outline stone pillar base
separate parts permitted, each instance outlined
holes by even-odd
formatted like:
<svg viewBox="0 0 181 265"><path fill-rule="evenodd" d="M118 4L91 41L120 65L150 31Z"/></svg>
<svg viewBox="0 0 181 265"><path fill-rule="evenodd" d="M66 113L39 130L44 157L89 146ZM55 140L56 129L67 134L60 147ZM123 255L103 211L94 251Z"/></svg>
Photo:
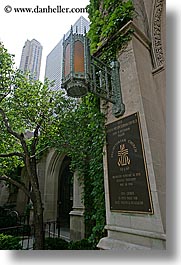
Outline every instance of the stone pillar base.
<svg viewBox="0 0 181 265"><path fill-rule="evenodd" d="M105 237L101 239L97 246L99 249L108 250L152 250L150 249L165 250L166 248L166 236L163 234L152 232L147 231L143 231L132 229L110 226L106 226L106 229L108 229L108 237Z"/></svg>
<svg viewBox="0 0 181 265"><path fill-rule="evenodd" d="M85 236L85 232L84 215L84 210L82 209L72 209L74 210L70 212L70 240L77 241L83 239Z"/></svg>
<svg viewBox="0 0 181 265"><path fill-rule="evenodd" d="M106 250L120 250L118 251L123 250L150 250L150 248L146 248L148 247L138 245L125 242L111 238L105 237L106 238L102 238L97 246L99 249Z"/></svg>

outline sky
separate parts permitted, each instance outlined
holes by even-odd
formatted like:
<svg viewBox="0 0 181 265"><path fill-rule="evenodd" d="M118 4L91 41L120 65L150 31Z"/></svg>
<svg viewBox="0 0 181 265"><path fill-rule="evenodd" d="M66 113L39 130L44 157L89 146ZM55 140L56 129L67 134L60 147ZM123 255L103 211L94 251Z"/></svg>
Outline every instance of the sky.
<svg viewBox="0 0 181 265"><path fill-rule="evenodd" d="M56 45L62 38L64 34L65 34L81 15L88 19L88 13L68 13L62 8L84 8L88 3L89 5L89 0L44 0L33 0L29 1L25 0L0 0L0 40L8 50L8 52L15 55L15 66L19 67L21 56L22 49L27 39L31 40L34 38L38 40L43 47L42 59L40 75L40 80L43 81L45 72L46 57ZM58 12L62 9L66 13L35 13L43 8L47 8L48 6L53 9L59 6ZM32 8L33 13L25 12L15 12L14 8Z"/></svg>

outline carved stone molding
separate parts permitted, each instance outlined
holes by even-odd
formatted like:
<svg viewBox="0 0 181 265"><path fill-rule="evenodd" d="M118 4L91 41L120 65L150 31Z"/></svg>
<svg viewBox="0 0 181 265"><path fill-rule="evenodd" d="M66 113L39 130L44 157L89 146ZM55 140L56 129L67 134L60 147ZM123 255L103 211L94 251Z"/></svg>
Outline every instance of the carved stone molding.
<svg viewBox="0 0 181 265"><path fill-rule="evenodd" d="M164 0L155 0L154 7L153 5L152 22L152 44L153 62L155 70L157 68L163 67L164 65L165 60L164 59L164 55L162 43L162 33L161 29L162 25L162 15Z"/></svg>

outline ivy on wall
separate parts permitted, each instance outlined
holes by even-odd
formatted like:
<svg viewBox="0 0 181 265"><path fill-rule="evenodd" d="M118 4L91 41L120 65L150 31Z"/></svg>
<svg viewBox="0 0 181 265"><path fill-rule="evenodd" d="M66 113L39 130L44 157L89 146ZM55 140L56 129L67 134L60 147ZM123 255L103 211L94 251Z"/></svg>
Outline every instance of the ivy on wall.
<svg viewBox="0 0 181 265"><path fill-rule="evenodd" d="M59 125L56 133L57 137L56 142L57 151L66 153L71 159L71 167L72 171L78 171L80 180L84 187L84 191L81 198L84 200L85 211L86 237L88 237L91 243L95 246L104 234L105 218L105 208L104 187L103 164L103 146L105 143L105 132L104 128L105 120L104 115L100 112L99 105L99 99L93 95L89 94L81 100L77 107L66 115Z"/></svg>
<svg viewBox="0 0 181 265"><path fill-rule="evenodd" d="M104 48L102 51L101 59L107 61L115 59L118 50L123 44L127 43L131 36L131 31L128 31L127 34L117 36L113 42L111 39L126 23L133 19L134 13L134 8L133 4L131 0L126 1L108 0L90 0L90 4L88 6L89 19L91 20L90 29L88 35L91 41L91 52L93 53L106 42L107 40L108 44L105 50Z"/></svg>
<svg viewBox="0 0 181 265"><path fill-rule="evenodd" d="M92 143L89 146L89 161L85 174L88 178L85 177L85 190L84 194L86 211L85 214L85 218L89 225L90 229L89 233L90 235L89 239L96 245L102 236L104 236L105 214L105 209L103 163L103 147L105 143L105 130L104 126L105 122L105 117L101 114L99 109L90 96L85 101L85 106L89 106L87 115L91 118L88 128L90 128L89 135ZM90 25L90 29L88 33L88 37L90 40L91 54L95 52L107 41L108 45L102 49L100 58L107 63L116 59L117 53L123 45L129 41L131 37L131 31L129 31L123 35L119 34L113 41L109 41L126 23L133 19L134 13L134 7L131 0L126 1L108 0L90 0L89 6L87 7L91 24Z"/></svg>

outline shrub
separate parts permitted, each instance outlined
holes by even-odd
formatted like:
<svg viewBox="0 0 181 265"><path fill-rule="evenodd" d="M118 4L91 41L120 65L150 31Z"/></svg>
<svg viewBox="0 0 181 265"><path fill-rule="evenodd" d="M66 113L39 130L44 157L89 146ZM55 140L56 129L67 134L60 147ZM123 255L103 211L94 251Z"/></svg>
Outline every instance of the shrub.
<svg viewBox="0 0 181 265"><path fill-rule="evenodd" d="M17 225L17 219L16 217L6 216L4 217L0 217L0 228L12 227Z"/></svg>
<svg viewBox="0 0 181 265"><path fill-rule="evenodd" d="M45 250L91 250L95 249L92 245L87 239L83 239L79 241L74 241L68 242L60 238L46 238L45 241Z"/></svg>
<svg viewBox="0 0 181 265"><path fill-rule="evenodd" d="M91 243L86 239L83 239L79 241L74 241L76 242L72 241L70 242L69 247L70 250L92 250L94 249Z"/></svg>
<svg viewBox="0 0 181 265"><path fill-rule="evenodd" d="M6 207L7 208L3 207L0 207L0 228L12 227L17 225L17 217L15 216L10 215L9 213L10 213L8 208Z"/></svg>
<svg viewBox="0 0 181 265"><path fill-rule="evenodd" d="M45 241L45 250L68 250L68 246L70 244L66 241L60 238L46 238Z"/></svg>
<svg viewBox="0 0 181 265"><path fill-rule="evenodd" d="M18 250L22 249L20 242L20 239L17 237L16 237L9 235L0 234L0 249L3 250Z"/></svg>

